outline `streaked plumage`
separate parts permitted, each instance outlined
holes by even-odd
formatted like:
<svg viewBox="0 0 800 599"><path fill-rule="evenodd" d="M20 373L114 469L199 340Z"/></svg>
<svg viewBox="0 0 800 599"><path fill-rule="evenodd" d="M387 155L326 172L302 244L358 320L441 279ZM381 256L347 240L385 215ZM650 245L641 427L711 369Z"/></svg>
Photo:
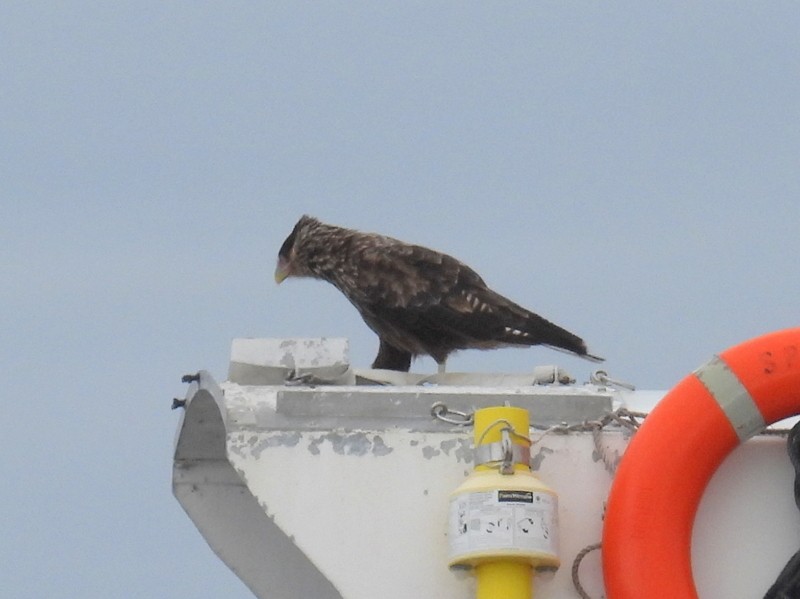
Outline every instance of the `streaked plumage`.
<svg viewBox="0 0 800 599"><path fill-rule="evenodd" d="M409 369L412 357L429 354L441 366L450 353L462 349L489 349L508 346L528 346L540 344L567 351L595 361L603 360L587 353L586 345L581 338L518 305L488 288L480 276L469 267L452 257L424 247L405 243L389 237L328 225L310 216L302 216L280 248L275 276L277 283L290 276L323 279L338 288L357 309L366 323L379 336L380 348L372 367L404 371Z"/></svg>

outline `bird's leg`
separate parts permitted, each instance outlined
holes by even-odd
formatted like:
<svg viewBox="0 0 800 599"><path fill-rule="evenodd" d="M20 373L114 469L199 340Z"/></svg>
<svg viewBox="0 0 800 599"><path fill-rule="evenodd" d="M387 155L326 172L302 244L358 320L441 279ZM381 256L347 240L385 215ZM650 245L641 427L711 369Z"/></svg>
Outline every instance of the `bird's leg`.
<svg viewBox="0 0 800 599"><path fill-rule="evenodd" d="M409 371L412 357L410 353L399 349L380 339L379 351L372 365L372 369L385 369L405 372Z"/></svg>

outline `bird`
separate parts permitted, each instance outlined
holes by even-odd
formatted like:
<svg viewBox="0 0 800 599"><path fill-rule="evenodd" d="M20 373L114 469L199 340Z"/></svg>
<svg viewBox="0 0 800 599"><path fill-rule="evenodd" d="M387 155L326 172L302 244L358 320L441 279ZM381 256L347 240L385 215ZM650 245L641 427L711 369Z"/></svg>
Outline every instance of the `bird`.
<svg viewBox="0 0 800 599"><path fill-rule="evenodd" d="M303 214L280 247L274 276L277 284L290 277L306 277L326 281L334 286L351 302L367 325L379 337L379 349L371 368L408 372L413 358L424 355L431 356L443 373L448 355L459 350L541 345L571 353L598 363L604 359L589 353L585 342L578 336L515 303L491 289L473 269L452 256L418 245L414 245L386 236L327 224L312 216Z"/></svg>

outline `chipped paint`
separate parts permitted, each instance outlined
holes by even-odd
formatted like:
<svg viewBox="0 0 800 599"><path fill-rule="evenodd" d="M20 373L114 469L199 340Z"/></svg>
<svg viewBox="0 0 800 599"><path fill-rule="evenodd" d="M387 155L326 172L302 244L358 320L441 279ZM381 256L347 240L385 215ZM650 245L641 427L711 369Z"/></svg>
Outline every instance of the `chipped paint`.
<svg viewBox="0 0 800 599"><path fill-rule="evenodd" d="M329 443L336 454L359 457L369 455L380 457L393 453L393 448L388 446L380 435L374 435L361 432L350 432L346 433L336 432L331 432L325 434L312 436L308 446L308 451L313 455L319 455L321 446L325 443Z"/></svg>
<svg viewBox="0 0 800 599"><path fill-rule="evenodd" d="M260 438L255 444L251 444L251 455L257 458L265 449L273 447L294 447L300 442L300 432L276 432Z"/></svg>
<svg viewBox="0 0 800 599"><path fill-rule="evenodd" d="M253 458L258 459L265 450L272 448L286 448L290 449L300 444L303 439L308 439L307 449L313 455L320 455L322 444L329 443L336 454L350 456L361 456L372 455L378 457L389 455L394 449L388 445L381 435L362 432L334 432L310 435L301 433L297 431L277 431L268 433L230 435L228 441L228 452L243 458Z"/></svg>
<svg viewBox="0 0 800 599"><path fill-rule="evenodd" d="M550 448L542 446L539 446L539 450L536 454L532 456L531 461L531 468L533 471L537 471L541 469L542 464L546 456L554 453L554 450Z"/></svg>
<svg viewBox="0 0 800 599"><path fill-rule="evenodd" d="M301 433L294 431L278 431L269 433L256 435L243 433L230 436L228 440L228 450L233 453L241 457L252 457L258 459L266 449L276 447L286 447L291 448L297 446L301 438Z"/></svg>
<svg viewBox="0 0 800 599"><path fill-rule="evenodd" d="M443 452L431 446L426 446L422 448L422 454L425 459L431 459L438 456Z"/></svg>
<svg viewBox="0 0 800 599"><path fill-rule="evenodd" d="M374 446L373 444L372 454L378 457L382 456L387 455L393 451L393 448L386 445L381 436L376 435L373 440Z"/></svg>
<svg viewBox="0 0 800 599"><path fill-rule="evenodd" d="M614 472L618 467L621 460L621 455L619 451L615 450L611 453L610 450L604 450L611 454L604 457L599 449L594 449L591 455L592 459L595 463L602 463L605 465L607 459L610 466Z"/></svg>
<svg viewBox="0 0 800 599"><path fill-rule="evenodd" d="M452 451L454 457L460 462L460 461L471 463L474 458L474 452L471 441L466 438L460 437L443 441L440 443L440 447L445 454L446 455L450 456Z"/></svg>
<svg viewBox="0 0 800 599"><path fill-rule="evenodd" d="M425 445L421 447L422 457L429 460L442 455L452 458L455 458L457 462L471 463L473 460L474 452L470 441L464 438L451 438L440 442L438 446L434 445ZM410 446L417 446L420 442L411 442Z"/></svg>
<svg viewBox="0 0 800 599"><path fill-rule="evenodd" d="M440 447L443 452L447 455L449 455L451 450L456 446L457 440L455 439L449 439L451 440L444 441L440 443Z"/></svg>

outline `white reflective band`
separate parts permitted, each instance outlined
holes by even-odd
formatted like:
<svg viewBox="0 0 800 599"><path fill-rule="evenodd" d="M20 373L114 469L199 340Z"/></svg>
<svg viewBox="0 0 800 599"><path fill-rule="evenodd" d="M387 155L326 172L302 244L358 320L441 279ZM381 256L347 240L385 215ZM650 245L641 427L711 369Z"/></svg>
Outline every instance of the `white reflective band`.
<svg viewBox="0 0 800 599"><path fill-rule="evenodd" d="M750 394L730 367L718 356L714 356L711 360L696 370L694 374L700 380L723 410L738 435L740 442L748 439L763 430L766 426L763 417Z"/></svg>

